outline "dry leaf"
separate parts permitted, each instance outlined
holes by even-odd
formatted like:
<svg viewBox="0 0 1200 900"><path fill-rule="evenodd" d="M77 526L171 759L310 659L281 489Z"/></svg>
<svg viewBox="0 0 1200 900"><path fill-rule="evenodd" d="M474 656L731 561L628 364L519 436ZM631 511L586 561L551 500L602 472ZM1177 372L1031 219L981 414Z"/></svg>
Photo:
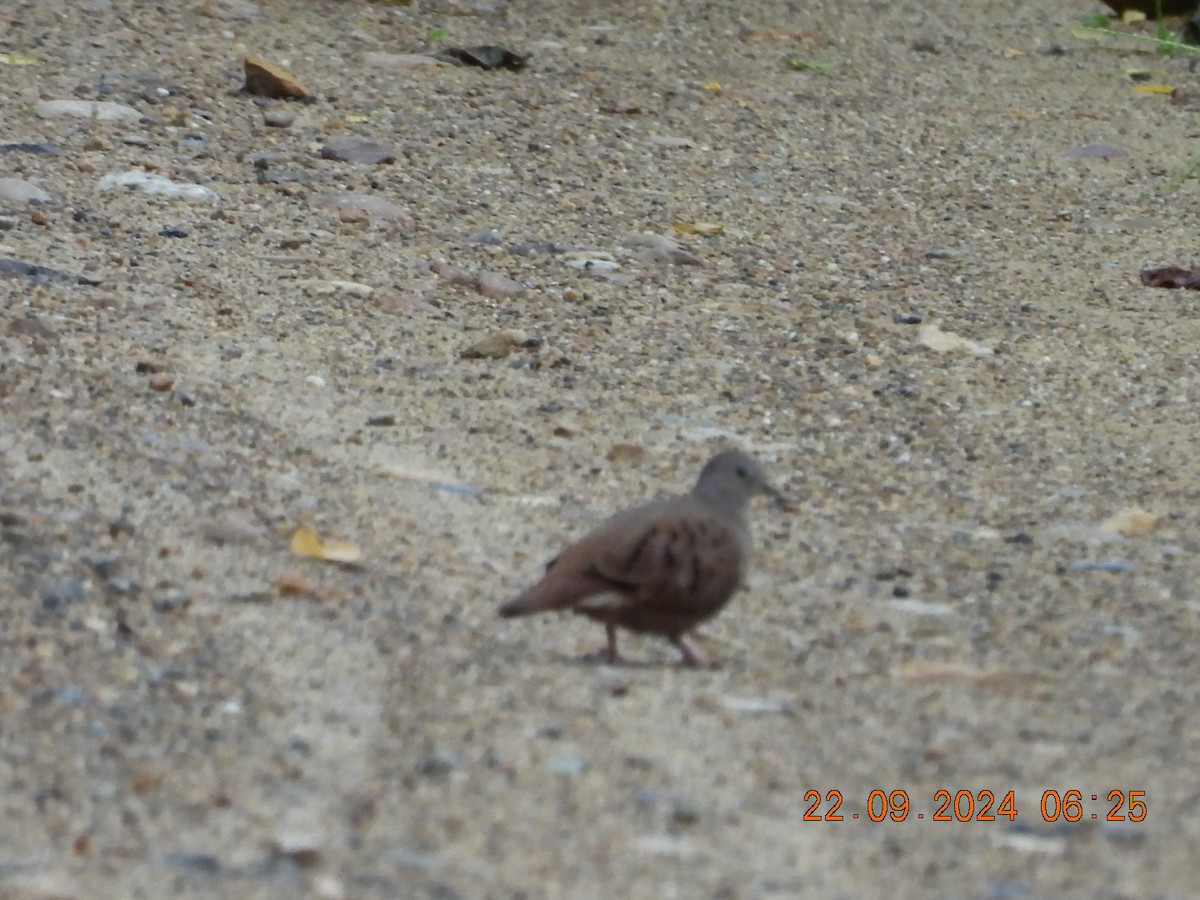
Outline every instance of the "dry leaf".
<svg viewBox="0 0 1200 900"><path fill-rule="evenodd" d="M1131 92L1137 94L1150 94L1172 96L1175 94L1175 88L1168 85L1160 84L1140 84L1131 88Z"/></svg>
<svg viewBox="0 0 1200 900"><path fill-rule="evenodd" d="M724 234L724 226L718 223L706 222L699 222L691 223L679 222L672 225L673 229L686 234L707 235L712 236Z"/></svg>
<svg viewBox="0 0 1200 900"><path fill-rule="evenodd" d="M1190 269L1174 266L1141 270L1140 277L1142 284L1147 286L1174 289L1182 288L1195 290L1200 288L1200 267L1194 267Z"/></svg>
<svg viewBox="0 0 1200 900"><path fill-rule="evenodd" d="M335 539L324 542L314 530L306 526L302 526L293 533L290 543L290 547L293 553L303 557L338 563L357 563L361 557L361 551L351 543Z"/></svg>
<svg viewBox="0 0 1200 900"><path fill-rule="evenodd" d="M276 587L281 597L306 596L316 596L316 587L312 582L295 572L286 572L279 577L276 582Z"/></svg>

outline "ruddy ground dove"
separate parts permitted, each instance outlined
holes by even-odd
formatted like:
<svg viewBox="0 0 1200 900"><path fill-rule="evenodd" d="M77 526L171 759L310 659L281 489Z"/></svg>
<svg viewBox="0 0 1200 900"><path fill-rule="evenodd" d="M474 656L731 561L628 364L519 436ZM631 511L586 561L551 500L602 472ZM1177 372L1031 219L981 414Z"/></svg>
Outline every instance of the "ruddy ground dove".
<svg viewBox="0 0 1200 900"><path fill-rule="evenodd" d="M747 504L757 492L783 498L768 482L760 463L741 451L727 450L710 459L690 493L621 512L570 546L548 564L544 578L498 610L506 618L565 608L605 623L608 643L602 654L611 662L619 662L615 628L663 635L681 650L683 665L711 666L709 659L683 641L684 634L720 611L744 579L752 541L745 513Z"/></svg>

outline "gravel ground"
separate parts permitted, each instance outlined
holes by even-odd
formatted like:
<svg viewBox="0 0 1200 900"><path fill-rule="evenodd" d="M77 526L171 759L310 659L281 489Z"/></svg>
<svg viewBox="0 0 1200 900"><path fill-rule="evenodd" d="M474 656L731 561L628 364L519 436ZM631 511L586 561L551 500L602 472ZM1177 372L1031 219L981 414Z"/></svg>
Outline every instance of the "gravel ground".
<svg viewBox="0 0 1200 900"><path fill-rule="evenodd" d="M0 265L0 893L5 898L317 897L322 898L1192 897L1197 883L1200 645L1197 400L1200 321L1192 294L1142 287L1141 268L1194 262L1198 217L1194 181L1172 190L1194 151L1196 81L1186 62L1133 41L1090 41L1072 32L1098 2L548 2L379 4L220 0L177 4L11 0L0 8L0 50L38 63L0 65L0 142L55 146L3 151L0 253L44 269ZM731 443L755 452L794 501L791 513L759 504L751 581L698 642L724 662L714 673L680 669L665 641L625 637L626 668L592 661L604 629L575 616L499 621L495 608L537 577L546 558L616 508L688 487L705 457ZM493 43L532 56L521 72L435 65L393 55ZM310 102L256 99L239 92L247 52L288 68L311 93ZM288 547L301 525L357 549L356 564L302 558ZM141 120L49 116L42 100L107 101L136 109ZM384 164L341 160L349 136L380 142ZM872 802L910 798L905 821L871 822ZM1178 94L1135 93L1130 68ZM147 174L170 180L179 196L147 194Z"/></svg>

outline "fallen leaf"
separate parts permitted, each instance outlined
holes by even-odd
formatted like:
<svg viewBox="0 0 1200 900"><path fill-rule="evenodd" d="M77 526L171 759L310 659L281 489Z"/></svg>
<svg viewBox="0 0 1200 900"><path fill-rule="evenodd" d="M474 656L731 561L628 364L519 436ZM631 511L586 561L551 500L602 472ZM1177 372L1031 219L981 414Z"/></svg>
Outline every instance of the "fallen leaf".
<svg viewBox="0 0 1200 900"><path fill-rule="evenodd" d="M349 564L357 563L361 558L361 550L347 540L329 539L323 543L323 557L325 561Z"/></svg>
<svg viewBox="0 0 1200 900"><path fill-rule="evenodd" d="M1140 272L1140 278L1143 285L1154 287L1173 289L1185 288L1195 290L1200 289L1200 267L1194 267L1190 269L1174 266L1152 269L1145 269Z"/></svg>
<svg viewBox="0 0 1200 900"><path fill-rule="evenodd" d="M303 557L338 563L357 563L361 558L361 551L354 545L346 541L334 539L323 541L314 530L306 526L301 526L293 533L290 543L290 548L294 554Z"/></svg>
<svg viewBox="0 0 1200 900"><path fill-rule="evenodd" d="M290 544L290 548L294 554L308 558L322 559L323 547L322 542L315 531L306 527L300 527L293 533Z"/></svg>
<svg viewBox="0 0 1200 900"><path fill-rule="evenodd" d="M724 234L724 226L718 223L706 222L697 222L693 223L679 222L672 225L675 230L683 233L690 234L713 236Z"/></svg>
<svg viewBox="0 0 1200 900"><path fill-rule="evenodd" d="M1147 94L1171 96L1175 95L1175 88L1171 86L1162 84L1140 84L1131 88L1131 92L1137 94Z"/></svg>
<svg viewBox="0 0 1200 900"><path fill-rule="evenodd" d="M32 66L38 64L38 59L21 54L16 54L0 53L0 64L23 66Z"/></svg>
<svg viewBox="0 0 1200 900"><path fill-rule="evenodd" d="M618 103L610 103L602 105L598 108L600 113L607 115L641 115L645 111L642 106L631 103L620 102Z"/></svg>
<svg viewBox="0 0 1200 900"><path fill-rule="evenodd" d="M436 54L436 58L446 60L461 65L468 65L490 70L502 68L512 71L520 71L525 67L530 57L516 53L503 47L488 45L466 48L448 48Z"/></svg>
<svg viewBox="0 0 1200 900"><path fill-rule="evenodd" d="M309 580L295 572L285 572L276 581L276 587L281 597L308 596L315 596L317 592L316 586Z"/></svg>

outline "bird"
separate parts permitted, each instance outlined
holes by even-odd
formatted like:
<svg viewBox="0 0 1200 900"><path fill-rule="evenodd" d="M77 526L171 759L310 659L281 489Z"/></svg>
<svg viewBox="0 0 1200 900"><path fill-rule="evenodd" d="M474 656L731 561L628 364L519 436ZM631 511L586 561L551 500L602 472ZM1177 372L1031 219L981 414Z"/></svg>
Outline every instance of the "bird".
<svg viewBox="0 0 1200 900"><path fill-rule="evenodd" d="M745 509L756 494L767 494L783 504L783 495L770 483L759 461L739 449L726 449L709 459L690 492L617 513L548 562L543 578L498 609L502 617L515 617L555 610L571 610L605 624L608 645L599 655L613 665L623 662L617 647L617 628L664 636L681 651L681 665L705 668L715 665L711 659L684 641L685 634L720 611L745 579L752 543Z"/></svg>

